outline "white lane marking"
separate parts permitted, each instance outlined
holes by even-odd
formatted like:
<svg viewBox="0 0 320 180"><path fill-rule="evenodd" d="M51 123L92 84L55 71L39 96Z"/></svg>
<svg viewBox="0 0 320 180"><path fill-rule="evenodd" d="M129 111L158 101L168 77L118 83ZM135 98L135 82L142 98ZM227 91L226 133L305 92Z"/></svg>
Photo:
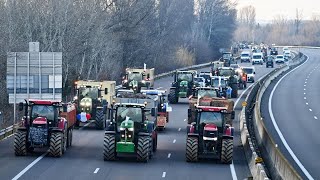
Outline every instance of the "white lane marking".
<svg viewBox="0 0 320 180"><path fill-rule="evenodd" d="M307 105L308 105L307 101L306 104Z"/></svg>
<svg viewBox="0 0 320 180"><path fill-rule="evenodd" d="M173 143L176 143L176 139L175 140L174 138Z"/></svg>
<svg viewBox="0 0 320 180"><path fill-rule="evenodd" d="M303 98L306 99L306 97Z"/></svg>
<svg viewBox="0 0 320 180"><path fill-rule="evenodd" d="M165 178L166 174L166 172L163 172L162 174L162 178Z"/></svg>
<svg viewBox="0 0 320 180"><path fill-rule="evenodd" d="M80 130L84 129L84 128L89 126L92 122L93 121L91 121L87 123L82 127L78 129Z"/></svg>
<svg viewBox="0 0 320 180"><path fill-rule="evenodd" d="M306 91L305 87L304 90L305 91Z"/></svg>
<svg viewBox="0 0 320 180"><path fill-rule="evenodd" d="M310 112L312 112L312 109L309 109Z"/></svg>
<svg viewBox="0 0 320 180"><path fill-rule="evenodd" d="M181 128L179 128L178 131L181 131Z"/></svg>
<svg viewBox="0 0 320 180"><path fill-rule="evenodd" d="M171 153L169 153L168 156L169 159L171 157Z"/></svg>
<svg viewBox="0 0 320 180"><path fill-rule="evenodd" d="M186 119L183 120L186 121Z"/></svg>
<svg viewBox="0 0 320 180"><path fill-rule="evenodd" d="M30 164L25 168L18 174L11 180L17 180L30 169L44 157L46 156L48 152L47 152L43 154L36 159Z"/></svg>
<svg viewBox="0 0 320 180"><path fill-rule="evenodd" d="M303 63L290 71L282 77L280 79L276 84L273 89L269 97L268 107L270 116L273 124L282 142L292 157L296 163L307 177L310 180L315 180L305 168L294 153L288 144L278 126L273 114L272 107L272 101L273 95L277 87L284 78L292 72L306 63L309 59L308 55L307 57L307 60Z"/></svg>
<svg viewBox="0 0 320 180"><path fill-rule="evenodd" d="M233 180L237 180L237 177L236 172L234 167L233 160L231 164L230 163L230 167L232 178Z"/></svg>
<svg viewBox="0 0 320 180"><path fill-rule="evenodd" d="M305 81L305 84L307 84L307 81Z"/></svg>
<svg viewBox="0 0 320 180"><path fill-rule="evenodd" d="M305 95L306 95L305 91L304 94Z"/></svg>
<svg viewBox="0 0 320 180"><path fill-rule="evenodd" d="M162 87L158 87L157 90L164 88Z"/></svg>
<svg viewBox="0 0 320 180"><path fill-rule="evenodd" d="M94 172L94 174L97 174L100 169L101 168L96 168Z"/></svg>
<svg viewBox="0 0 320 180"><path fill-rule="evenodd" d="M318 119L317 116L314 116L314 119Z"/></svg>
<svg viewBox="0 0 320 180"><path fill-rule="evenodd" d="M304 86L306 86L305 84Z"/></svg>
<svg viewBox="0 0 320 180"><path fill-rule="evenodd" d="M7 139L14 135L14 133L10 135L1 140L2 141Z"/></svg>

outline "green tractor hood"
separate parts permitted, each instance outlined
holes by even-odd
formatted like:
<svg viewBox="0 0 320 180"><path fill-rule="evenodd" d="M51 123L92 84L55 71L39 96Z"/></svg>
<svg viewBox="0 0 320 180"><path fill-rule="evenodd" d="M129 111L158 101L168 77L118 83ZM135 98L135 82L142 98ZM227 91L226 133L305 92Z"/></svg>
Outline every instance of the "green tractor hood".
<svg viewBox="0 0 320 180"><path fill-rule="evenodd" d="M180 89L179 93L179 97L184 98L188 97L187 96L188 86L188 81L183 80L183 82L182 80L179 84Z"/></svg>
<svg viewBox="0 0 320 180"><path fill-rule="evenodd" d="M116 152L123 153L134 153L135 151L135 144L133 143L134 139L134 121L133 121L128 117L125 118L127 119L123 121L120 125L120 140L116 145Z"/></svg>

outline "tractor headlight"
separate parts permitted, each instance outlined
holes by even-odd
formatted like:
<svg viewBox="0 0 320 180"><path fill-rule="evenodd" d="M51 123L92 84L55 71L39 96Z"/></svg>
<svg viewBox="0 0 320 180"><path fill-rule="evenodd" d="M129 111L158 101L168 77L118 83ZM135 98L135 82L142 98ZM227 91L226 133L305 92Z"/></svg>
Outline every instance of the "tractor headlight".
<svg viewBox="0 0 320 180"><path fill-rule="evenodd" d="M127 83L129 81L126 79L125 78L124 83Z"/></svg>
<svg viewBox="0 0 320 180"><path fill-rule="evenodd" d="M123 134L121 136L123 139L125 135Z"/></svg>
<svg viewBox="0 0 320 180"><path fill-rule="evenodd" d="M120 127L120 131L124 131L125 129L126 128Z"/></svg>
<svg viewBox="0 0 320 180"><path fill-rule="evenodd" d="M134 131L134 128L128 128L128 131Z"/></svg>
<svg viewBox="0 0 320 180"><path fill-rule="evenodd" d="M129 133L128 138L131 138L131 135Z"/></svg>
<svg viewBox="0 0 320 180"><path fill-rule="evenodd" d="M78 96L74 96L73 100L78 100Z"/></svg>
<svg viewBox="0 0 320 180"><path fill-rule="evenodd" d="M85 102L85 106L89 106L87 107L91 106L91 103L90 102Z"/></svg>
<svg viewBox="0 0 320 180"><path fill-rule="evenodd" d="M141 81L143 84L147 82L144 80Z"/></svg>
<svg viewBox="0 0 320 180"><path fill-rule="evenodd" d="M85 102L81 102L80 104L81 106L85 106Z"/></svg>

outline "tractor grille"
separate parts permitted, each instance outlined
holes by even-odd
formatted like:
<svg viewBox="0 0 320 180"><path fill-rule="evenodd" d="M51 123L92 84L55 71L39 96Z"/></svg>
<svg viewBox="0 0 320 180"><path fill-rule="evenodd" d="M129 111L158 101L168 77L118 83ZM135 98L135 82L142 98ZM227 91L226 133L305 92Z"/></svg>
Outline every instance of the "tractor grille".
<svg viewBox="0 0 320 180"><path fill-rule="evenodd" d="M29 141L31 144L40 145L46 145L48 140L48 131L46 123L45 125L37 125L37 127L30 127L29 132Z"/></svg>
<svg viewBox="0 0 320 180"><path fill-rule="evenodd" d="M203 139L206 140L212 140L217 137L218 133L217 131L208 131L204 130L203 133Z"/></svg>

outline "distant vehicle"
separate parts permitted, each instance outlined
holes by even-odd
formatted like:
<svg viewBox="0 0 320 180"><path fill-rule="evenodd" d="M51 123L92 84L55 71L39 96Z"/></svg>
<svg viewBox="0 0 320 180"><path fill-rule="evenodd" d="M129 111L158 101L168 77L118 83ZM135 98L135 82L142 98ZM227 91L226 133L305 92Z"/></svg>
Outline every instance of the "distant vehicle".
<svg viewBox="0 0 320 180"><path fill-rule="evenodd" d="M272 49L271 47L270 55L278 55L278 50L277 49L273 47Z"/></svg>
<svg viewBox="0 0 320 180"><path fill-rule="evenodd" d="M260 64L263 65L263 54L261 53L253 53L252 58L252 65L256 64Z"/></svg>
<svg viewBox="0 0 320 180"><path fill-rule="evenodd" d="M240 69L240 65L236 64L231 64L230 67L233 68L237 73Z"/></svg>
<svg viewBox="0 0 320 180"><path fill-rule="evenodd" d="M196 87L205 87L206 86L205 79L206 78L200 77L195 77L194 79L194 83Z"/></svg>
<svg viewBox="0 0 320 180"><path fill-rule="evenodd" d="M247 82L252 82L252 84L255 80L255 73L256 75L255 71L255 67L251 66L253 67L242 67L242 69L247 75L247 79L248 77Z"/></svg>
<svg viewBox="0 0 320 180"><path fill-rule="evenodd" d="M210 72L200 72L198 76L199 77L203 77L205 80L205 86L210 86L211 85L211 81L212 73Z"/></svg>
<svg viewBox="0 0 320 180"><path fill-rule="evenodd" d="M291 59L291 51L289 50L287 51L285 51L284 54L284 59L286 60Z"/></svg>
<svg viewBox="0 0 320 180"><path fill-rule="evenodd" d="M251 58L250 56L250 52L246 51L243 51L240 56L241 62L241 63L244 62L250 62Z"/></svg>
<svg viewBox="0 0 320 180"><path fill-rule="evenodd" d="M289 51L289 48L287 47L283 47L283 54L285 51Z"/></svg>
<svg viewBox="0 0 320 180"><path fill-rule="evenodd" d="M270 67L273 68L274 66L274 57L272 56L268 56L266 62L266 68Z"/></svg>
<svg viewBox="0 0 320 180"><path fill-rule="evenodd" d="M236 62L231 52L223 52L222 57L222 61L224 62L224 66L227 67L229 67L231 63L232 64Z"/></svg>
<svg viewBox="0 0 320 180"><path fill-rule="evenodd" d="M280 63L284 63L285 62L284 57L283 55L277 55L275 61L275 63L280 64Z"/></svg>

